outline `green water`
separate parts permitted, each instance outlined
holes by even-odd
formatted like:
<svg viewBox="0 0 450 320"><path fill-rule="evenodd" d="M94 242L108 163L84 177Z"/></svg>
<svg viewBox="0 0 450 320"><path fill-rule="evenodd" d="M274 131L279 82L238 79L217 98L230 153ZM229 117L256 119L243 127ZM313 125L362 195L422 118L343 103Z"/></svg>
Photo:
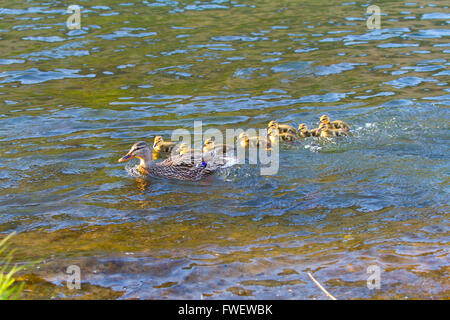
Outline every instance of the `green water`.
<svg viewBox="0 0 450 320"><path fill-rule="evenodd" d="M67 30L67 5L58 1L3 1L0 8L0 235L17 232L11 243L18 263L41 259L39 265L20 276L26 283L22 298L33 299L67 298L138 299L328 299L307 276L308 271L339 299L444 299L449 297L449 108L450 9L448 1L383 1L379 2L345 1L158 1L81 1L81 30ZM193 130L194 121L202 120L204 129L264 128L271 119L296 125L303 122L313 127L322 113L351 124L352 136L327 142L312 138L281 147L279 171L275 175L263 176L256 165L244 164L217 173L211 180L198 183L133 178L118 160L135 142L143 140L151 144L157 134L169 139L174 129ZM381 10L381 29L367 30L367 4L377 4ZM81 270L81 290L68 290L66 268L77 264ZM367 288L368 266L379 266L381 289Z"/></svg>

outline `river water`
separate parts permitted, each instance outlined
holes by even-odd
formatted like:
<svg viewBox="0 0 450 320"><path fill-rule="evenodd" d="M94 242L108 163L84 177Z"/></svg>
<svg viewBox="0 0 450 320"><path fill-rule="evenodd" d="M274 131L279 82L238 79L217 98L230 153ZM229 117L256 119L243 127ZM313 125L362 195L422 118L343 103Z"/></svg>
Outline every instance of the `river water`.
<svg viewBox="0 0 450 320"><path fill-rule="evenodd" d="M450 29L449 1L381 2L381 29L367 29L367 2L303 0L211 1L81 1L81 29L68 30L66 6L60 1L12 1L0 4L0 235L17 232L11 242L17 262L41 261L26 272L23 299L101 298L112 299L328 299L306 274L310 272L337 299L441 299L449 297L449 181ZM169 139L174 129L193 130L194 121L202 121L203 129L264 128L271 119L286 123L315 125L322 113L351 124L352 136L325 142L312 138L281 146L279 171L274 175L261 175L257 166L246 163L218 173L211 179L201 183L133 178L117 160L136 142L142 140L151 144L157 134ZM66 286L68 266L81 267L81 290L69 290ZM368 288L367 279L378 272L380 288Z"/></svg>

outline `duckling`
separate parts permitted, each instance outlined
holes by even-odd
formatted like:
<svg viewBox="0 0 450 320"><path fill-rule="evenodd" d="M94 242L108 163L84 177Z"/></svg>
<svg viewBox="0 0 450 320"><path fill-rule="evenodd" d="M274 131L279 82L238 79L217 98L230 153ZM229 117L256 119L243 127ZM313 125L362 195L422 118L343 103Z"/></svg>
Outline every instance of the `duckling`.
<svg viewBox="0 0 450 320"><path fill-rule="evenodd" d="M201 150L197 149L193 149L186 143L182 143L177 147L175 148L173 153L171 154L175 154L175 158L177 156L187 162L194 162L200 160L198 159L202 159L207 162L208 162L213 159L210 154L206 154L205 156Z"/></svg>
<svg viewBox="0 0 450 320"><path fill-rule="evenodd" d="M280 135L279 130L279 129L272 127L268 129L268 137L271 143L276 144L278 141L293 142L297 140L297 136L289 132L281 133Z"/></svg>
<svg viewBox="0 0 450 320"><path fill-rule="evenodd" d="M161 136L156 136L154 140L153 148L156 153L171 153L172 151L176 145L176 143L172 142L165 142Z"/></svg>
<svg viewBox="0 0 450 320"><path fill-rule="evenodd" d="M241 146L241 147L246 148L250 147L254 148L259 146L266 147L268 150L270 147L270 140L266 139L265 139L259 136L249 137L248 136L246 132L242 132L238 137L238 141Z"/></svg>
<svg viewBox="0 0 450 320"><path fill-rule="evenodd" d="M171 157L161 162L156 163L152 161L152 153L149 146L144 142L141 141L133 145L127 154L118 160L121 163L133 158L138 158L140 162L138 169L141 174L172 179L191 181L197 181L206 177L214 173L215 169L207 168L207 163L202 160L196 163L190 162L186 162L183 157Z"/></svg>
<svg viewBox="0 0 450 320"><path fill-rule="evenodd" d="M326 123L329 127L331 129L340 129L346 132L348 132L350 129L349 125L345 122L341 120L337 120L331 121L330 120L329 116L326 115L322 115L320 118L320 123Z"/></svg>
<svg viewBox="0 0 450 320"><path fill-rule="evenodd" d="M322 122L319 126L318 131L320 137L325 138L337 136L347 136L347 133L341 129L330 129L328 125L328 124Z"/></svg>
<svg viewBox="0 0 450 320"><path fill-rule="evenodd" d="M313 130L308 130L307 125L303 123L299 125L298 130L298 135L303 138L308 137L312 137L310 136L316 137L318 136L318 132L317 134L318 128L312 129Z"/></svg>
<svg viewBox="0 0 450 320"><path fill-rule="evenodd" d="M181 143L177 149L179 155L181 156L191 153L191 149L189 145L186 143Z"/></svg>
<svg viewBox="0 0 450 320"><path fill-rule="evenodd" d="M276 121L273 120L268 123L268 129L271 128L276 128L278 129L280 134L286 133L289 132L293 134L297 134L297 130L293 127L289 125L285 124L280 124Z"/></svg>
<svg viewBox="0 0 450 320"><path fill-rule="evenodd" d="M203 148L203 153L206 153L213 150L222 150L223 154L226 154L229 149L230 151L231 147L225 144L223 144L215 145L214 141L212 139L208 139L206 140L205 140Z"/></svg>

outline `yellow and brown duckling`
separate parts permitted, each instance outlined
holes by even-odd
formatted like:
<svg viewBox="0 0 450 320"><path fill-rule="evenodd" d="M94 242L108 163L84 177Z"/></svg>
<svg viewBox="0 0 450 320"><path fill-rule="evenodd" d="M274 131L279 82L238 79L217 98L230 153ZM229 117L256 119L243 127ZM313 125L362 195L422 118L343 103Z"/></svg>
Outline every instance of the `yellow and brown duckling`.
<svg viewBox="0 0 450 320"><path fill-rule="evenodd" d="M171 153L174 148L176 145L176 143L172 142L165 142L161 136L156 136L154 140L153 146L153 150L157 153L162 153L167 154Z"/></svg>
<svg viewBox="0 0 450 320"><path fill-rule="evenodd" d="M350 129L349 125L345 122L341 120L337 120L331 121L330 120L329 116L325 115L322 115L320 118L320 122L318 123L323 123L327 124L330 129L338 129L342 130L346 132L350 131Z"/></svg>
<svg viewBox="0 0 450 320"><path fill-rule="evenodd" d="M174 150L177 151L178 155L183 156L189 154L193 151L190 146L186 143L182 143Z"/></svg>
<svg viewBox="0 0 450 320"><path fill-rule="evenodd" d="M297 130L293 127L289 125L285 124L279 124L277 121L273 120L268 123L268 125L267 129L274 128L278 129L280 134L286 133L297 134Z"/></svg>
<svg viewBox="0 0 450 320"><path fill-rule="evenodd" d="M238 137L238 142L241 147L246 148L250 147L254 148L259 147L264 147L268 149L270 148L270 140L267 139L259 136L255 136L249 137L246 132L242 132Z"/></svg>
<svg viewBox="0 0 450 320"><path fill-rule="evenodd" d="M331 129L325 122L320 123L318 130L319 136L319 137L326 138L338 136L347 136L347 132L341 129Z"/></svg>
<svg viewBox="0 0 450 320"><path fill-rule="evenodd" d="M138 158L140 162L138 169L141 174L172 179L191 181L197 181L211 175L214 171L207 167L207 163L201 159L196 164L190 161L186 161L185 157L171 157L159 163L152 162L152 152L149 146L144 142L138 142L132 146L128 153L117 161L121 162L125 162L133 158Z"/></svg>
<svg viewBox="0 0 450 320"><path fill-rule="evenodd" d="M299 125L298 130L298 136L303 137L301 138L312 137L318 137L319 135L317 131L318 131L318 128L317 128L310 130L308 128L306 124L303 123Z"/></svg>
<svg viewBox="0 0 450 320"><path fill-rule="evenodd" d="M203 148L203 153L206 153L214 150L221 151L222 151L223 154L226 154L228 150L229 150L233 149L229 146L225 144L220 144L216 145L213 139L209 138L210 139L205 140Z"/></svg>
<svg viewBox="0 0 450 320"><path fill-rule="evenodd" d="M294 142L298 139L296 135L289 132L279 133L279 129L272 127L268 129L268 137L269 141L273 144L275 144L279 141L290 142Z"/></svg>

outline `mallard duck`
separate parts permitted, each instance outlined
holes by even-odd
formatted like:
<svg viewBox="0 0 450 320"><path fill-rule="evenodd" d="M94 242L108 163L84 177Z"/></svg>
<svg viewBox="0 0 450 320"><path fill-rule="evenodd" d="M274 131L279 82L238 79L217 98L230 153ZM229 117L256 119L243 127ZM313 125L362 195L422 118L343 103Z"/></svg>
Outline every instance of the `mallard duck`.
<svg viewBox="0 0 450 320"><path fill-rule="evenodd" d="M203 153L206 153L211 151L214 150L222 151L223 154L226 154L228 150L231 150L231 147L225 144L223 144L215 145L215 141L209 138L210 139L205 140L203 148Z"/></svg>
<svg viewBox="0 0 450 320"><path fill-rule="evenodd" d="M165 142L161 136L156 136L154 140L153 147L154 151L157 153L171 153L174 148L176 145L176 143L172 142Z"/></svg>
<svg viewBox="0 0 450 320"><path fill-rule="evenodd" d="M322 122L319 126L318 131L320 137L325 138L337 136L346 136L347 134L346 132L341 129L330 129L328 125L328 124Z"/></svg>
<svg viewBox="0 0 450 320"><path fill-rule="evenodd" d="M281 133L279 133L279 129L272 127L268 129L268 138L270 141L270 142L274 144L278 142L278 141L293 142L297 140L297 136L289 132Z"/></svg>
<svg viewBox="0 0 450 320"><path fill-rule="evenodd" d="M323 123L327 124L330 129L340 129L344 131L348 132L350 129L349 125L345 122L341 120L337 120L331 121L330 120L329 116L325 115L321 115L319 123Z"/></svg>
<svg viewBox="0 0 450 320"><path fill-rule="evenodd" d="M262 146L260 147L270 148L270 142L267 138L263 138L259 136L248 137L248 136L246 132L242 132L238 137L238 141L241 147L246 148L250 147L254 148Z"/></svg>
<svg viewBox="0 0 450 320"><path fill-rule="evenodd" d="M267 129L273 128L277 128L278 129L280 134L287 133L289 132L293 134L297 134L297 130L293 127L289 125L285 124L280 124L276 121L273 120L268 123L268 127Z"/></svg>
<svg viewBox="0 0 450 320"><path fill-rule="evenodd" d="M215 171L207 167L207 163L201 159L195 163L191 161L191 157L183 157L177 156L168 158L161 162L156 163L151 161L152 157L152 153L149 146L144 142L138 142L133 145L127 154L118 160L120 162L124 162L137 157L140 161L138 169L141 174L172 179L191 181L197 181L206 177L212 174Z"/></svg>

